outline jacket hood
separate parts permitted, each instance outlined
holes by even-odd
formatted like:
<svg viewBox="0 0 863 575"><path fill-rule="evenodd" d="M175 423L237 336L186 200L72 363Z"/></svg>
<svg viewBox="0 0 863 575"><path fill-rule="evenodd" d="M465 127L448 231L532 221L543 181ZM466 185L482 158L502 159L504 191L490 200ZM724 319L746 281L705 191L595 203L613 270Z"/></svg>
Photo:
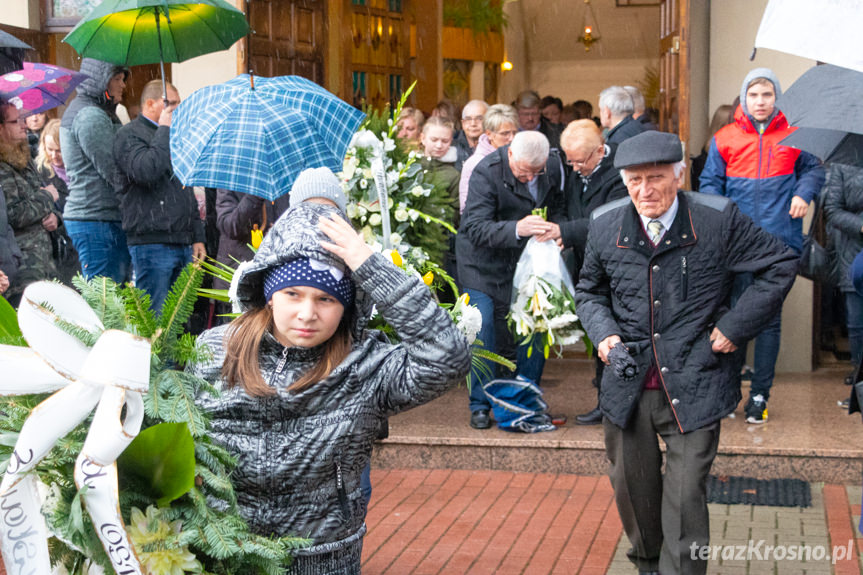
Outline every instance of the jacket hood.
<svg viewBox="0 0 863 575"><path fill-rule="evenodd" d="M782 93L781 86L778 79L772 70L768 68L757 68L750 71L745 78L740 89L740 105L744 113L747 117L751 117L746 105L746 95L747 89L750 83L757 78L764 78L768 80L772 83L774 88L776 101L778 102ZM774 117L779 109L776 105L773 114L768 118L767 123Z"/></svg>
<svg viewBox="0 0 863 575"><path fill-rule="evenodd" d="M282 214L264 238L253 259L240 265L236 271L230 292L243 312L265 306L263 280L267 271L300 257L309 257L328 263L344 271L349 271L343 260L321 247L320 242L329 238L318 229L318 222L321 217L337 216L349 221L345 215L337 208L329 205L313 203L303 203L292 208ZM357 287L355 306L358 311L355 315L355 320L363 322L369 316L371 305L367 305L369 298Z"/></svg>
<svg viewBox="0 0 863 575"><path fill-rule="evenodd" d="M105 94L109 82L114 75L123 72L127 80L129 75L129 69L122 66L90 58L83 58L80 67L80 72L88 77L77 87L77 92L95 99L108 100Z"/></svg>
<svg viewBox="0 0 863 575"><path fill-rule="evenodd" d="M127 80L130 72L128 68L110 63L90 58L83 58L79 71L87 77L77 88L77 94L65 111L62 118L61 126L68 129L72 129L74 120L80 110L88 106L96 106L104 110L115 124L121 123L115 112L115 108L119 102L115 102L108 97L106 92L109 81L116 73L124 73Z"/></svg>

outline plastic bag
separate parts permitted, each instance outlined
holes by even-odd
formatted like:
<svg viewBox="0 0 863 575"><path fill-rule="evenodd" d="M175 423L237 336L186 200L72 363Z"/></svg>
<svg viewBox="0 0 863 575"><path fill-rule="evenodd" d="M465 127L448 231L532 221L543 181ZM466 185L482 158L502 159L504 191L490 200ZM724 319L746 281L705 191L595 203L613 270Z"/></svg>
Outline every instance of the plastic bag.
<svg viewBox="0 0 863 575"><path fill-rule="evenodd" d="M559 248L553 240L538 242L535 237L531 237L521 255L514 274L511 303L515 303L519 293L519 286L524 286L531 276L535 276L544 279L557 288L565 287L569 294L574 297L575 289Z"/></svg>
<svg viewBox="0 0 863 575"><path fill-rule="evenodd" d="M552 423L551 418L547 413L548 405L542 398L542 390L530 380L520 375L513 379L495 379L486 383L483 388L491 403L495 419L499 428L503 430L530 433L546 431L553 431L557 428Z"/></svg>

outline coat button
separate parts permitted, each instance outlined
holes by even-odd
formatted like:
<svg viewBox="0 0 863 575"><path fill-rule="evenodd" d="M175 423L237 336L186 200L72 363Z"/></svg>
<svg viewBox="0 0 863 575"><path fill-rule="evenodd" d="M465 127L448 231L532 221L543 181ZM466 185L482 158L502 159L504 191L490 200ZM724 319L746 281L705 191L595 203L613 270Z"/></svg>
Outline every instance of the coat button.
<svg viewBox="0 0 863 575"><path fill-rule="evenodd" d="M662 374L666 374L670 371L669 370L666 366L662 366L660 370Z"/></svg>
<svg viewBox="0 0 863 575"><path fill-rule="evenodd" d="M661 338L660 334L658 333L654 333L653 336L654 341L659 341Z"/></svg>
<svg viewBox="0 0 863 575"><path fill-rule="evenodd" d="M623 240L624 242L628 242L629 240L629 238L628 237L624 237Z"/></svg>
<svg viewBox="0 0 863 575"><path fill-rule="evenodd" d="M639 245L643 246L644 245L644 241L642 240L640 240L639 243Z"/></svg>
<svg viewBox="0 0 863 575"><path fill-rule="evenodd" d="M652 267L652 271L654 272L658 272L660 271L660 267L659 265L655 265Z"/></svg>
<svg viewBox="0 0 863 575"><path fill-rule="evenodd" d="M654 307L660 307L661 303L661 301L657 299L656 301L655 299L653 303Z"/></svg>
<svg viewBox="0 0 863 575"><path fill-rule="evenodd" d="M671 404L674 406L678 406L680 402L679 399L675 398L673 400L672 398Z"/></svg>

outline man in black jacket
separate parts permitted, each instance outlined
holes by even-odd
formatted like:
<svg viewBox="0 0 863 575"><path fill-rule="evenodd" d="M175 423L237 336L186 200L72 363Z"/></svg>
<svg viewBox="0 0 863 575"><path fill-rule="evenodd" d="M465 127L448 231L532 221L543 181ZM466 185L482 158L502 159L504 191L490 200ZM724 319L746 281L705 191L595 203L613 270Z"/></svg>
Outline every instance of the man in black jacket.
<svg viewBox="0 0 863 575"><path fill-rule="evenodd" d="M121 198L122 222L132 260L136 286L150 294L151 308L159 314L170 287L184 267L194 259L205 258L205 232L193 190L182 185L173 175L169 142L172 113L181 100L177 91L170 83L167 90L168 101L163 100L161 80L154 80L145 85L141 95L141 115L119 130L114 142L114 158L118 169L116 186Z"/></svg>
<svg viewBox="0 0 863 575"><path fill-rule="evenodd" d="M539 241L560 239L559 223L563 218L563 169L557 153L550 154L548 140L540 133L533 130L517 133L510 146L502 146L487 156L478 164L470 178L468 198L462 216L459 233L456 237L456 255L459 281L463 290L469 294L471 304L478 307L483 316L482 328L478 336L485 348L516 360L518 373L538 382L544 366L543 350L534 349L528 359L526 346L516 346L506 320L512 294L514 272L520 256L529 238L533 235ZM489 402L481 385L490 379L493 365L489 363L487 370L472 371L470 406L472 427L482 429L490 427ZM547 208L547 220L538 215L532 215L532 210Z"/></svg>
<svg viewBox="0 0 863 575"><path fill-rule="evenodd" d="M607 130L606 141L610 144L618 145L627 139L647 130L647 126L632 118L635 109L633 100L629 93L621 86L612 86L602 91L599 96L599 109L601 126Z"/></svg>
<svg viewBox="0 0 863 575"><path fill-rule="evenodd" d="M627 191L618 171L613 165L616 146L606 144L601 131L591 119L583 119L571 122L561 135L561 147L567 163L572 169L567 180L565 195L567 211L567 218L560 226L564 247L572 249L564 253L567 260L572 259L573 283L577 283L579 270L584 258L591 212L604 204L627 196ZM602 423L602 416L597 399L596 407L588 412L577 416L576 423L580 425L594 425ZM598 390L602 375L602 362L597 359L596 376L593 381Z"/></svg>
<svg viewBox="0 0 863 575"><path fill-rule="evenodd" d="M633 547L627 554L642 573L703 574L707 566L704 552L710 539L705 483L718 446L721 418L734 411L740 399L739 363L732 352L756 334L780 307L794 280L798 259L779 241L753 223L725 198L678 191L685 166L678 136L650 130L625 141L618 148L614 167L621 168L630 199L617 200L593 212L584 263L576 290L577 311L602 360L608 364L610 354L630 360L638 371L605 368L600 393L610 474L622 523ZM756 279L731 309L729 303L734 275L750 271ZM665 476L661 473L662 457L656 435L661 436L667 447Z"/></svg>

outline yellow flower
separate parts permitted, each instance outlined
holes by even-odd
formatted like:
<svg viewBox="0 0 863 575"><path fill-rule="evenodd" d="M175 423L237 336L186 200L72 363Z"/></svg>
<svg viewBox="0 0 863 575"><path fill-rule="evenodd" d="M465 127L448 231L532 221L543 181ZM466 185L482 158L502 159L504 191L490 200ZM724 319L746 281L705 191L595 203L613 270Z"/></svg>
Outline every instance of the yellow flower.
<svg viewBox="0 0 863 575"><path fill-rule="evenodd" d="M391 258L394 264L398 267L403 267L403 260L397 250L391 250L390 255Z"/></svg>
<svg viewBox="0 0 863 575"><path fill-rule="evenodd" d="M462 295L464 299L463 300L464 305L468 305L470 301L470 297L468 293L463 293Z"/></svg>
<svg viewBox="0 0 863 575"><path fill-rule="evenodd" d="M422 276L423 281L425 285L429 286L433 283L434 276L433 272L430 271L428 272Z"/></svg>
<svg viewBox="0 0 863 575"><path fill-rule="evenodd" d="M259 229L257 224L254 224L251 233L251 244L257 251L263 239L263 231Z"/></svg>

